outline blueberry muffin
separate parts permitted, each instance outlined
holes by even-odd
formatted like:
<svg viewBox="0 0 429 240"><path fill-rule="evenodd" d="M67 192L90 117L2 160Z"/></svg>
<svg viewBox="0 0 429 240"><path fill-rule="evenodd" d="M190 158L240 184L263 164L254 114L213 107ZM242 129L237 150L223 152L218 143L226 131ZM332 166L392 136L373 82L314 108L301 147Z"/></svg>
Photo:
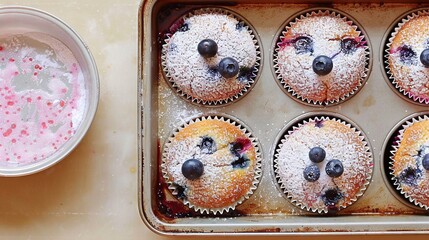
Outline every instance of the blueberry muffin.
<svg viewBox="0 0 429 240"><path fill-rule="evenodd" d="M250 196L256 188L261 175L260 154L256 141L247 130L236 122L223 118L209 116L193 120L180 129L169 139L164 148L162 166L161 166L164 177L173 193L187 205L202 213L206 212L219 213L232 209Z"/></svg>
<svg viewBox="0 0 429 240"><path fill-rule="evenodd" d="M225 10L217 9L201 9L194 11L178 20L171 29L162 48L162 65L165 76L171 86L183 97L195 103L214 105L224 104L232 101L244 95L255 82L260 65L261 55L259 48L259 42L255 36L254 30L237 15Z"/></svg>
<svg viewBox="0 0 429 240"><path fill-rule="evenodd" d="M394 182L398 190L411 202L427 210L429 209L429 117L424 117L419 120L415 119L413 121L406 124L404 129L399 136L400 140L397 146L395 146L394 154L391 158L391 172Z"/></svg>
<svg viewBox="0 0 429 240"><path fill-rule="evenodd" d="M402 93L409 98L419 103L429 104L429 28L427 27L429 23L429 13L425 11L418 15L409 16L401 22L392 34L391 38L389 40L387 54L388 62L388 72L395 87Z"/></svg>
<svg viewBox="0 0 429 240"><path fill-rule="evenodd" d="M352 21L330 10L316 12L312 11L295 18L283 28L278 39L274 53L274 66L277 79L279 79L281 86L295 97L306 103L325 105L339 102L356 93L366 79L368 71L369 59L369 48L364 35Z"/></svg>
<svg viewBox="0 0 429 240"><path fill-rule="evenodd" d="M372 156L367 143L359 132L349 124L337 119L325 117L318 117L299 123L284 135L277 147L274 162L275 176L281 188L289 199L296 205L305 210L322 213L333 213L352 204L362 195L368 184L372 174L373 164Z"/></svg>

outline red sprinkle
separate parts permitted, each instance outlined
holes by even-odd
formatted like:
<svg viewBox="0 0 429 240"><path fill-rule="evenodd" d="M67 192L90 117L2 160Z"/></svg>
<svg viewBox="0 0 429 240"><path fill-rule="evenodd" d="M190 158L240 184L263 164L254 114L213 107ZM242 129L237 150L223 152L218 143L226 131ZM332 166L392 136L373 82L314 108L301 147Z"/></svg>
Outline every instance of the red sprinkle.
<svg viewBox="0 0 429 240"><path fill-rule="evenodd" d="M12 132L12 129L8 129L7 131L3 133L4 138L5 137L9 136Z"/></svg>

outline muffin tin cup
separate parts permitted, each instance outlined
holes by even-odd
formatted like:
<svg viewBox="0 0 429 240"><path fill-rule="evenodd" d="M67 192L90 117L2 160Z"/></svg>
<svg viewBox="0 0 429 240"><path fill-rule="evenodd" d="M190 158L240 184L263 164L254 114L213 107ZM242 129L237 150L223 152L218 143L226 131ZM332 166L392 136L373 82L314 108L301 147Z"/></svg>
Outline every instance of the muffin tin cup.
<svg viewBox="0 0 429 240"><path fill-rule="evenodd" d="M256 53L256 58L255 69L252 73L251 79L249 81L241 90L238 94L229 97L225 99L220 99L215 101L196 98L182 91L175 83L168 72L165 53L166 53L166 47L170 40L170 36L167 35L163 41L160 61L163 76L167 83L174 92L178 94L181 98L190 103L198 106L213 107L223 107L240 100L248 94L256 84L260 76L263 60L263 52L261 40L254 27L242 16L237 13L225 8L217 7L213 7L211 8L199 8L192 10L180 18L178 19L185 19L195 15L207 13L215 13L227 15L235 19L244 25L251 36L255 45Z"/></svg>
<svg viewBox="0 0 429 240"><path fill-rule="evenodd" d="M280 181L280 177L278 173L278 162L279 152L283 144L284 139L305 124L311 122L330 120L334 120L354 130L355 132L364 143L365 147L365 153L368 161L366 165L370 168L366 174L366 181L360 188L356 196L350 199L350 202L345 202L341 205L339 205L339 210L346 208L354 203L363 196L371 181L373 172L374 162L370 144L367 137L361 129L351 120L339 114L331 112L309 112L297 117L291 121L284 127L282 129L276 138L274 143L274 147L271 152L273 159L272 171L273 181L277 183L277 188L289 202L301 209L311 213L334 215L336 212L329 211L327 207L322 209L308 206L304 203L300 202L292 197Z"/></svg>
<svg viewBox="0 0 429 240"><path fill-rule="evenodd" d="M231 205L220 208L204 208L193 204L186 199L180 200L185 205L199 213L204 214L212 214L216 215L225 213L235 209L239 205L251 196L257 188L262 176L262 150L259 143L258 139L252 134L250 128L245 125L237 119L231 116L224 114L207 114L207 115L195 117L185 123L178 128L174 130L169 136L163 147L161 167L162 176L167 184L169 189L174 196L177 196L178 192L176 187L168 175L166 164L166 159L165 153L169 146L172 140L181 130L194 123L206 120L217 120L225 122L234 126L240 129L242 133L246 135L251 141L252 145L255 149L256 157L254 172L254 178L252 183L247 193L238 200Z"/></svg>
<svg viewBox="0 0 429 240"><path fill-rule="evenodd" d="M381 52L380 55L382 64L381 65L384 78L391 89L400 97L408 102L418 105L425 106L429 106L429 99L422 99L417 96L413 96L413 94L400 87L390 70L390 66L388 57L390 52L390 47L394 38L405 23L421 15L429 15L429 8L424 8L414 9L405 13L393 21L384 35L382 42Z"/></svg>
<svg viewBox="0 0 429 240"><path fill-rule="evenodd" d="M356 95L364 86L370 74L372 66L372 55L371 46L368 35L360 24L353 18L347 14L339 10L330 8L318 7L320 8L312 8L301 11L288 18L276 33L274 40L271 46L272 52L271 56L273 57L270 62L273 75L279 87L290 97L294 100L300 103L308 106L319 107L335 106L344 102ZM297 21L312 16L328 16L339 17L355 28L360 34L361 39L366 42L365 51L365 68L358 85L349 93L341 97L337 100L316 101L304 97L295 92L292 87L285 82L279 71L278 61L278 54L279 48L278 44L282 41L284 34L289 30L291 25Z"/></svg>
<svg viewBox="0 0 429 240"><path fill-rule="evenodd" d="M401 184L395 176L393 172L394 170L393 166L394 162L393 158L397 151L402 140L405 130L413 124L423 120L429 120L429 112L419 112L411 115L403 119L395 125L387 137L383 145L382 160L383 158L381 169L384 170L384 180L387 186L389 186L389 191L401 202L406 205L415 209L422 210L429 210L429 206L423 204L419 202L412 197L405 191L402 188Z"/></svg>

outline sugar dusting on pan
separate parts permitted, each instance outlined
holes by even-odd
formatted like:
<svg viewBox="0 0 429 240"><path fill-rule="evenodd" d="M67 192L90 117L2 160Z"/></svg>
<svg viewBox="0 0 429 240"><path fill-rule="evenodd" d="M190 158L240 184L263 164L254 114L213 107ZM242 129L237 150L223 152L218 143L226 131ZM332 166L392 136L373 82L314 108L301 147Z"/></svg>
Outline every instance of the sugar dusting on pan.
<svg viewBox="0 0 429 240"><path fill-rule="evenodd" d="M0 38L0 166L19 166L37 162L45 159L61 149L68 140L73 137L83 118L85 109L86 93L83 74L78 62L68 47L61 42L48 35L40 33L28 33Z"/></svg>

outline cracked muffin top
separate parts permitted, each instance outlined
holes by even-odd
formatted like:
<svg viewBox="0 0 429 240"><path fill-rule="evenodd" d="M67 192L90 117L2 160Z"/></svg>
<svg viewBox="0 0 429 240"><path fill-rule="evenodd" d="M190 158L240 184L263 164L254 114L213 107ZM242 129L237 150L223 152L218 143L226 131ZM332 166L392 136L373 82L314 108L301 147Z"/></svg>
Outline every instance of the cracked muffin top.
<svg viewBox="0 0 429 240"><path fill-rule="evenodd" d="M236 16L216 9L204 9L194 11L193 13L181 18L173 24L162 48L162 66L168 82L184 97L198 103L208 104L217 104L231 101L243 95L254 82L258 71L260 56L259 47L251 29L242 21L238 20Z"/></svg>
<svg viewBox="0 0 429 240"><path fill-rule="evenodd" d="M429 210L429 126L429 118L424 118L426 119L408 125L401 135L399 136L400 140L395 149L391 164L391 173L398 190L409 200L416 205Z"/></svg>
<svg viewBox="0 0 429 240"><path fill-rule="evenodd" d="M274 59L277 77L285 88L294 96L303 101L313 104L323 104L336 103L354 94L358 91L367 75L368 53L368 45L362 32L352 22L341 16L329 11L305 14L288 24L281 34L277 43Z"/></svg>
<svg viewBox="0 0 429 240"><path fill-rule="evenodd" d="M316 118L299 125L285 135L277 148L275 159L275 171L277 180L283 190L293 203L305 210L322 213L335 212L352 204L361 196L369 183L373 166L372 158L367 144L357 130L344 122L338 120L326 118Z"/></svg>
<svg viewBox="0 0 429 240"><path fill-rule="evenodd" d="M162 167L164 177L177 197L196 209L217 211L221 212L235 206L240 201L255 189L255 182L259 175L257 168L258 156L254 139L249 138L249 134L238 126L222 119L211 118L191 123L178 131L166 144L164 148Z"/></svg>

